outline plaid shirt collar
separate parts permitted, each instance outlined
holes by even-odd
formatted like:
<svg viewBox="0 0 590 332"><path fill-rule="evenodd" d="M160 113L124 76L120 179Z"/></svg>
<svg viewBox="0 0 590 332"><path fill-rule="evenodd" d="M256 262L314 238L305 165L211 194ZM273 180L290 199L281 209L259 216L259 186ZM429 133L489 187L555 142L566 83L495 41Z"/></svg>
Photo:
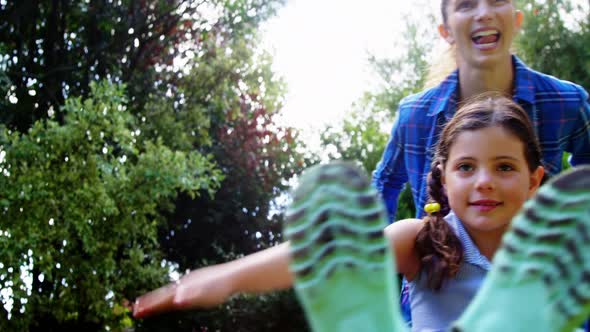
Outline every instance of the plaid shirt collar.
<svg viewBox="0 0 590 332"><path fill-rule="evenodd" d="M456 109L457 99L459 87L459 71L457 68L441 83L437 89L436 101L432 105L428 113L429 116L437 115L442 112L447 113ZM514 83L515 89L513 99L522 103L535 104L535 93L533 81L531 75L531 69L526 66L517 56L512 55L513 66L515 74Z"/></svg>

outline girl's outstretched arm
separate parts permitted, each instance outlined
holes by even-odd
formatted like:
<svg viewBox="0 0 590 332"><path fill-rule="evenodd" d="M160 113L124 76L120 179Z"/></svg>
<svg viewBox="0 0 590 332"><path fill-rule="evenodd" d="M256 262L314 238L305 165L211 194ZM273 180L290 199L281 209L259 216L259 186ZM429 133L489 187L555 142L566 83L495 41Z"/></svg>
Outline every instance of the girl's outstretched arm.
<svg viewBox="0 0 590 332"><path fill-rule="evenodd" d="M133 317L140 318L166 311L194 308L200 307L202 308L211 307L222 303L231 296L238 293L260 293L289 288L293 282L293 277L289 270L289 253L288 242L283 244L261 251L227 263L216 265L195 270L182 277L179 281L167 285L140 296L134 303Z"/></svg>

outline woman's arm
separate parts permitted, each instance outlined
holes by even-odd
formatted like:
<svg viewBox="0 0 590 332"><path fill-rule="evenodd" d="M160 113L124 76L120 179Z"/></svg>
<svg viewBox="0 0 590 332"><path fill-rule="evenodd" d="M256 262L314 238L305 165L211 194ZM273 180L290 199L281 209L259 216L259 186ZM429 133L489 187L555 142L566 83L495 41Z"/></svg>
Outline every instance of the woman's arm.
<svg viewBox="0 0 590 332"><path fill-rule="evenodd" d="M222 303L231 296L238 293L260 293L288 288L293 284L293 277L289 270L289 261L288 242L283 244L261 251L227 263L206 267L192 271L178 281L157 289L141 296L136 301L134 307L134 317L139 318L166 311L203 307L211 307Z"/></svg>
<svg viewBox="0 0 590 332"><path fill-rule="evenodd" d="M376 189L380 192L387 209L390 223L393 222L396 214L399 195L408 179L405 163L405 157L403 135L401 135L405 129L401 122L400 117L397 117L392 128L391 135L380 160L373 174L372 182ZM398 108L398 113L401 111Z"/></svg>
<svg viewBox="0 0 590 332"><path fill-rule="evenodd" d="M566 150L571 153L569 162L574 166L585 164L590 164L590 104L587 99L583 103L582 107L579 108L578 117L574 122L576 127L572 132L571 139ZM581 94L586 97L588 96L586 92L582 90Z"/></svg>
<svg viewBox="0 0 590 332"><path fill-rule="evenodd" d="M424 225L424 221L420 219L405 219L393 223L386 227L385 231L385 235L388 239L393 253L395 257L397 272L403 274L409 282L416 276L420 269L420 262L415 249L415 243L417 235L420 230Z"/></svg>

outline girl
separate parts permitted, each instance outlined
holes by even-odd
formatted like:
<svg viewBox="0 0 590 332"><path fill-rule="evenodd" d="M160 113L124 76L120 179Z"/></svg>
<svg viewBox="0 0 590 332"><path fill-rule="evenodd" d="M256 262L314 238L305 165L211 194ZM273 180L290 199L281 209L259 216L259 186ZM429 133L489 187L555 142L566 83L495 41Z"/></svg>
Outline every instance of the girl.
<svg viewBox="0 0 590 332"><path fill-rule="evenodd" d="M134 317L143 317L160 311L217 305L237 292L260 292L286 288L294 284L314 331L401 331L405 330L396 303L393 266L410 281L415 331L444 331L460 316L480 286L511 220L526 200L535 193L544 176L539 146L526 114L518 105L501 96L487 96L463 107L444 128L437 146L428 183L432 203L427 206L427 218L405 220L389 225L385 231L387 246L380 230L386 219L381 203L362 174L347 164L337 163L313 168L303 175L286 218L285 236L291 241L232 262L193 271L179 281L140 297L134 307ZM501 265L499 275L518 281L513 272L524 266L522 250L544 253L531 261L549 258L560 248L571 248L580 255L585 255L589 241L575 241L578 234L589 235L585 230L590 226L590 170L575 171L578 196L573 202L551 193L538 200L545 204L552 201L549 211L562 212L560 203L566 203L574 213L568 216L560 236L547 237L556 248L547 250L536 246L543 243L536 240L520 248L514 244L505 245L504 261L514 265ZM540 308L550 307L548 316L555 325L547 325L545 331L556 331L571 321L542 295L549 291L554 296L569 291L568 284L546 283L538 287L537 280L555 278L552 271L566 264L558 259L551 259L536 266L540 272L526 280L525 287L515 294L514 300L523 301L518 295L537 294L538 301L527 305L530 310L517 317L507 315L501 318L511 320L512 331L524 329L516 321L538 316ZM457 328L474 329L474 316L485 322L492 321L476 307L470 316L462 317ZM567 308L567 315L579 317L589 312L590 297L579 296L581 303ZM587 267L590 271L590 259L581 258L578 267L563 267L569 275L583 276ZM533 218L541 233L551 229L542 215ZM532 232L531 227L521 222L517 235ZM583 279L582 287L590 287L590 280ZM496 326L488 325L487 331L497 331ZM526 289L531 284L537 288Z"/></svg>

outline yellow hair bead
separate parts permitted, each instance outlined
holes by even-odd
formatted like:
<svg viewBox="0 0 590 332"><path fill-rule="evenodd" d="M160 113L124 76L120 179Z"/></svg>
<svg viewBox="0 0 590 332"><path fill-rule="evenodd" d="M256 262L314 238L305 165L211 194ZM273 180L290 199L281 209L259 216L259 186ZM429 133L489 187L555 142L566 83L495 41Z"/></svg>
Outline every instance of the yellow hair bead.
<svg viewBox="0 0 590 332"><path fill-rule="evenodd" d="M441 211L440 210L440 204L438 203L430 203L425 205L424 210L426 212L429 214L430 214Z"/></svg>

